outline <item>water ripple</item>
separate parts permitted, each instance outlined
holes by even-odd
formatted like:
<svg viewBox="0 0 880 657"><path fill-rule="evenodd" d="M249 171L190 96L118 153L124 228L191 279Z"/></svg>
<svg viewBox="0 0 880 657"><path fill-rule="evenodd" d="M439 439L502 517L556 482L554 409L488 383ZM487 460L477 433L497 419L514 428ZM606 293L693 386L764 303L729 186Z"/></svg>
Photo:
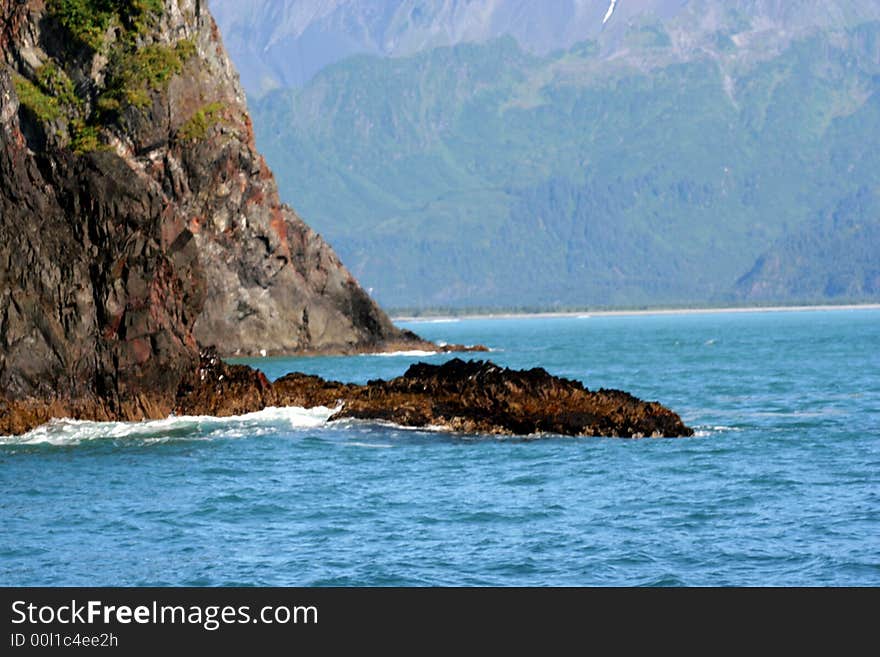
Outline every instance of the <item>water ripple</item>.
<svg viewBox="0 0 880 657"><path fill-rule="evenodd" d="M846 313L749 315L478 321L418 325L428 338L458 343L485 343L500 349L492 358L511 367L541 366L593 386L619 387L678 409L700 436L692 440L628 441L609 439L504 439L412 430L377 423L325 422L329 411L275 410L240 418L175 418L157 423L99 425L61 421L21 438L0 438L0 583L8 585L638 585L880 585L880 324L876 310ZM274 376L295 368L335 379L362 381L401 374L412 360L403 357L270 359Z"/></svg>

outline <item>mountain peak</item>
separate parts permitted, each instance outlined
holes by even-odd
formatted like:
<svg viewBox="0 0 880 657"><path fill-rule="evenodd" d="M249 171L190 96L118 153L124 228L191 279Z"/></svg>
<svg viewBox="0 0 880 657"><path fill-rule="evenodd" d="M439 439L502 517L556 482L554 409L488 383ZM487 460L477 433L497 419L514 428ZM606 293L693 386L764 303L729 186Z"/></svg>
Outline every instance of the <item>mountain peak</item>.
<svg viewBox="0 0 880 657"><path fill-rule="evenodd" d="M535 54L547 54L593 38L602 41L602 54L610 59L629 47L623 35L638 24L659 22L683 49L697 46L716 32L747 35L775 33L787 40L814 27L841 27L880 18L880 0L833 0L827 3L813 0L795 3L762 0L522 0L256 0L244 4L235 0L210 0L249 93L256 96L278 87L301 87L326 66L358 53L382 56L407 56L439 46L451 46L466 42L481 43L506 35L514 36L522 48Z"/></svg>

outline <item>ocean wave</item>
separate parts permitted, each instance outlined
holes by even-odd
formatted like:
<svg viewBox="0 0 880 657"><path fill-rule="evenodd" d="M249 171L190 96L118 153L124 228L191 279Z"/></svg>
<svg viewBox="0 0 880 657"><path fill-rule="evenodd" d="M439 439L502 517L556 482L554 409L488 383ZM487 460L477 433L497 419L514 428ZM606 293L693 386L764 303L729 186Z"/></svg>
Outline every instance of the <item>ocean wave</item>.
<svg viewBox="0 0 880 657"><path fill-rule="evenodd" d="M722 433L742 431L742 428L723 425L700 425L695 427L694 437L706 437Z"/></svg>
<svg viewBox="0 0 880 657"><path fill-rule="evenodd" d="M372 353L360 354L360 356L379 357L427 357L445 354L454 354L459 352L436 351L422 350L403 350L383 353ZM503 352L505 349L495 348L489 348L487 352ZM448 342L438 341L437 344L440 348L448 346ZM477 345L464 345L469 350Z"/></svg>
<svg viewBox="0 0 880 657"><path fill-rule="evenodd" d="M138 422L100 422L66 419L55 419L21 436L0 436L0 445L40 445L72 446L95 440L131 440L140 444L159 443L175 440L202 440L216 438L234 438L274 433L281 429L307 429L323 426L338 409L321 406L307 409L300 407L270 407L257 412L227 417L201 416L173 416L159 420L149 420Z"/></svg>
<svg viewBox="0 0 880 657"><path fill-rule="evenodd" d="M362 418L344 417L332 422L331 425L340 427L345 429L361 431L367 433L371 433L377 429L385 429L393 431L409 432L414 433L456 433L447 426L439 425L411 426L396 423L388 420L373 418Z"/></svg>
<svg viewBox="0 0 880 657"><path fill-rule="evenodd" d="M418 350L404 350L402 351L397 351L384 353L362 354L366 356L389 357L423 357L436 355L441 352L436 351Z"/></svg>

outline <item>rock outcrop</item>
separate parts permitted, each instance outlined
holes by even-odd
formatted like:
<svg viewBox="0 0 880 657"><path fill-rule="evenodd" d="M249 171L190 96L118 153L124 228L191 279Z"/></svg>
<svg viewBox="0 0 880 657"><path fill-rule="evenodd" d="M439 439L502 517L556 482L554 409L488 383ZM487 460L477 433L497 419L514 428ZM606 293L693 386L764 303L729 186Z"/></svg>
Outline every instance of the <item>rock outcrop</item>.
<svg viewBox="0 0 880 657"><path fill-rule="evenodd" d="M677 437L694 435L678 415L656 402L645 402L619 390L590 391L579 382L553 376L540 368L524 371L502 368L489 361L463 361L456 358L442 365L418 364L411 366L403 376L387 381L378 380L359 385L324 380L316 376L292 373L271 384L261 373L244 366L224 364L215 354L205 354L195 385L181 390L176 411L181 414L226 416L258 411L268 406L341 407L330 420L349 418L386 421L409 427L436 427L467 433L514 435L553 434L576 436L651 437Z"/></svg>
<svg viewBox="0 0 880 657"><path fill-rule="evenodd" d="M178 389L198 370L200 346L214 346L223 354L359 351L426 347L415 334L398 330L362 289L326 243L280 200L273 175L256 149L244 97L213 20L201 0L0 0L0 415L16 412L23 425L59 414L96 419L135 419L166 416L176 402Z"/></svg>
<svg viewBox="0 0 880 657"><path fill-rule="evenodd" d="M456 358L440 366L421 363L411 366L404 375L390 381L374 381L354 390L342 389L344 407L331 419L348 418L385 420L406 426L439 426L466 433L510 434L521 435L544 433L578 436L647 437L675 437L693 435L678 415L656 402L644 402L627 393L617 390L590 391L579 382L550 375L542 368L520 371L500 367L489 361L463 361ZM281 394L288 385L293 392L303 387L294 375L275 383Z"/></svg>

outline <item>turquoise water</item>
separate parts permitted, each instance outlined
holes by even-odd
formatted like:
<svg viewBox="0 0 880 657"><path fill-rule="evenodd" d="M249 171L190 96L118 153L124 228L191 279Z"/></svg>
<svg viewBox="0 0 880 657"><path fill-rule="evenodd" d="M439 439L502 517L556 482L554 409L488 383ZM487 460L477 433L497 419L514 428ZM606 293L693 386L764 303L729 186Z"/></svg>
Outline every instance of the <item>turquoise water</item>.
<svg viewBox="0 0 880 657"><path fill-rule="evenodd" d="M618 387L671 406L699 431L691 439L499 439L407 430L368 423L323 423L330 411L274 410L234 419L182 418L138 425L59 422L21 438L0 438L0 585L879 585L880 569L880 310L779 313L487 320L406 324L430 339L492 345L492 360L515 367L539 366L596 387ZM400 356L252 360L273 378L294 369L350 381L399 375L415 360L443 361L450 356Z"/></svg>

